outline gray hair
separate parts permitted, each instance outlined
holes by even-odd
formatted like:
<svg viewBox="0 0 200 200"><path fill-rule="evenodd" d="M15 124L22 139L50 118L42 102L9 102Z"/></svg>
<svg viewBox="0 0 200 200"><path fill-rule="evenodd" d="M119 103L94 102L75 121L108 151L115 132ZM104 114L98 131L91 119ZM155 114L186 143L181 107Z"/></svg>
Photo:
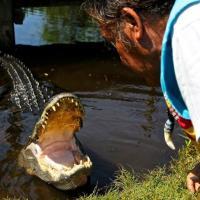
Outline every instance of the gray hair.
<svg viewBox="0 0 200 200"><path fill-rule="evenodd" d="M102 23L108 23L111 21L119 19L121 14L121 10L123 7L127 7L134 8L136 11L141 12L145 10L149 12L154 12L160 14L161 16L169 12L175 0L86 0L83 4L82 6L86 12L99 22Z"/></svg>
<svg viewBox="0 0 200 200"><path fill-rule="evenodd" d="M161 16L164 16L169 13L173 4L175 0L87 0L82 4L82 8L100 24L105 26L109 29L109 33L113 35L113 37L120 39L124 44L126 46L127 50L131 50L133 48L134 44L131 43L123 33L121 30L122 22L124 17L125 17L121 12L122 8L127 7L133 8L139 13L140 17L144 19L145 18L143 14L144 14L146 10L146 13L155 13Z"/></svg>

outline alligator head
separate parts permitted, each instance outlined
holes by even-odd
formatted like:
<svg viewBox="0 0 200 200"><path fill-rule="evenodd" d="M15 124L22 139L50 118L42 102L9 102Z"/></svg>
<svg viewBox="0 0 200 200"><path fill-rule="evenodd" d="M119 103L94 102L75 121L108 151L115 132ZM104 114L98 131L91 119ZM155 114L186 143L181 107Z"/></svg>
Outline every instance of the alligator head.
<svg viewBox="0 0 200 200"><path fill-rule="evenodd" d="M29 174L38 176L43 180L54 185L56 187L63 190L72 189L85 184L89 175L92 164L88 156L84 154L84 153L79 142L74 135L76 131L78 131L82 125L82 121L84 116L84 112L83 107L77 97L69 93L62 93L52 98L50 102L45 107L40 118L36 124L30 142L21 152L19 159L20 165L24 167Z"/></svg>
<svg viewBox="0 0 200 200"><path fill-rule="evenodd" d="M10 56L5 56L0 59L1 64L8 73L11 78L13 83L14 93L20 93L20 96L15 96L19 105L23 108L23 104L32 110L33 109L39 108L41 115L36 123L32 134L28 143L21 151L19 158L19 164L26 169L27 173L36 176L60 189L65 190L74 189L85 184L86 184L92 165L90 159L84 152L75 134L82 126L84 115L84 109L78 97L70 93L61 93L50 98L48 101L42 98L43 93L37 91L38 95L33 91L39 89L38 82L32 83L34 80L30 75L30 71L26 68L17 60ZM23 86L25 88L30 87L26 95L26 99L22 99L19 103L22 94L26 90L20 91L16 91ZM34 97L29 97L30 89L35 95L34 105L31 105L30 99ZM24 85L27 81L27 77L29 85ZM37 87L33 88L35 84ZM46 102L47 102L43 104L40 102Z"/></svg>

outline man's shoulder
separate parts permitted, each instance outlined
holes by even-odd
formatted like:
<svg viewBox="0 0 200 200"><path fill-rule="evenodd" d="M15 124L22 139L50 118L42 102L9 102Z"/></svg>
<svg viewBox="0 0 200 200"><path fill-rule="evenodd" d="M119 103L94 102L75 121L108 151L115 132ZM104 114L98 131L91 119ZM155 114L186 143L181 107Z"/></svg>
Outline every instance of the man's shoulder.
<svg viewBox="0 0 200 200"><path fill-rule="evenodd" d="M175 24L174 23L174 28L177 29L183 29L191 27L189 26L193 24L194 24L199 21L200 21L200 3L195 3L197 4L194 4L183 11L179 16Z"/></svg>

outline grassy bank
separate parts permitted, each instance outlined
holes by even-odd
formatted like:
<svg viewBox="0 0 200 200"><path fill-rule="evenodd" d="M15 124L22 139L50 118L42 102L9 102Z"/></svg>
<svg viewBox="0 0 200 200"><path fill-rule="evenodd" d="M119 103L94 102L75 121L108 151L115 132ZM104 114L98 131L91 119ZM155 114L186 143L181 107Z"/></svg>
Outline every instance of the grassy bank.
<svg viewBox="0 0 200 200"><path fill-rule="evenodd" d="M196 194L194 195L190 194L186 188L185 182L187 173L194 165L200 161L200 154L196 148L192 144L187 144L185 148L184 148L179 151L179 157L177 160L173 160L168 167L158 168L150 172L144 176L142 181L135 177L134 174L122 169L119 173L114 184L108 189L107 193L103 195L99 195L95 192L90 196L79 198L82 200L119 200L117 199L124 200L191 200L200 199L200 194Z"/></svg>

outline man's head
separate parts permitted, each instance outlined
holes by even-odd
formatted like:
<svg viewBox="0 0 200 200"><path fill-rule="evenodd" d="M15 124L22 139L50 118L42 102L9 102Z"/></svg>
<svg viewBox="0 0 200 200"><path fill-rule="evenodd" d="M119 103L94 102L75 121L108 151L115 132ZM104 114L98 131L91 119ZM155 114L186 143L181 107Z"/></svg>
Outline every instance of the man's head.
<svg viewBox="0 0 200 200"><path fill-rule="evenodd" d="M146 79L148 83L153 84L155 83L155 74L158 74L159 69L159 65L161 46L163 36L166 24L168 18L169 12L175 0L87 0L84 6L85 10L98 22L100 26L100 30L103 37L114 45L118 52L123 63L128 66L136 72L140 74Z"/></svg>

